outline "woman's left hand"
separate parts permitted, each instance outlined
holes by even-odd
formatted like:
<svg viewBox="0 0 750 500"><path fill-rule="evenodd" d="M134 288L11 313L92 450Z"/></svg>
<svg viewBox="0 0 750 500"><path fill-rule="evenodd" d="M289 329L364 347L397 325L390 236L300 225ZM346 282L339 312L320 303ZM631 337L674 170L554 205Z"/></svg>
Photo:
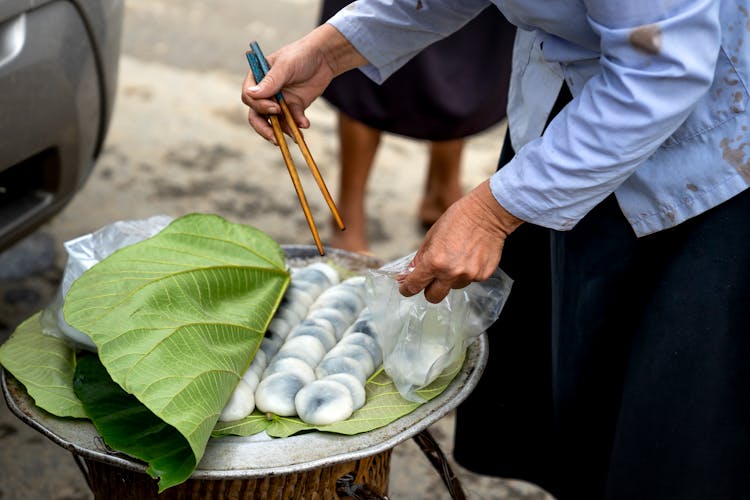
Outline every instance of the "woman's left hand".
<svg viewBox="0 0 750 500"><path fill-rule="evenodd" d="M472 282L487 280L498 266L506 237L523 222L508 212L499 204L490 191L489 181L485 181L465 196L453 204L429 230L409 267L411 272L398 276L401 294L408 297L423 291L428 302L438 303L454 288L463 288Z"/></svg>

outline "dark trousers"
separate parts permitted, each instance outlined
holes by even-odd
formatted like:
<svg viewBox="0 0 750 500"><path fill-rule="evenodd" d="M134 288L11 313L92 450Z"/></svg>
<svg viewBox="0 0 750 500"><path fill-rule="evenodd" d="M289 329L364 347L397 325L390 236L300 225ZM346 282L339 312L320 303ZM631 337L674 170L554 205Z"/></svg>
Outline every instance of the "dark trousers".
<svg viewBox="0 0 750 500"><path fill-rule="evenodd" d="M674 228L637 239L611 195L569 232L552 231L526 223L508 238L500 265L515 281L512 292L499 320L489 329L490 360L478 387L458 409L454 458L467 468L485 474L526 479L541 485L559 499L750 499L750 487L746 486L750 461L750 218L750 191Z"/></svg>

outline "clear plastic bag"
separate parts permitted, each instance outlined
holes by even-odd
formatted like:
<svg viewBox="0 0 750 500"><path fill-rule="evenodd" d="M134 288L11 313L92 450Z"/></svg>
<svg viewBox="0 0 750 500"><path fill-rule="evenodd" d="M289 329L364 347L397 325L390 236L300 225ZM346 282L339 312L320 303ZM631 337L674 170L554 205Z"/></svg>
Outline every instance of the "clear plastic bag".
<svg viewBox="0 0 750 500"><path fill-rule="evenodd" d="M158 215L142 220L118 221L105 226L95 232L78 237L64 243L68 257L60 286L52 303L42 311L41 322L44 333L59 337L64 337L76 347L96 351L96 346L88 336L67 324L62 313L64 298L75 280L87 270L117 250L154 236L170 223L173 219L164 215Z"/></svg>
<svg viewBox="0 0 750 500"><path fill-rule="evenodd" d="M490 326L498 317L506 301L512 285L510 277L499 269L486 281L471 284L464 288L451 290L446 298L436 305L428 302L422 293L407 298L400 294L396 276L405 273L415 254L413 253L367 272L367 306L373 314L376 329L375 335L383 353L384 368L403 397L408 400L421 403L425 400L416 392L431 383L449 366L463 355L468 345Z"/></svg>

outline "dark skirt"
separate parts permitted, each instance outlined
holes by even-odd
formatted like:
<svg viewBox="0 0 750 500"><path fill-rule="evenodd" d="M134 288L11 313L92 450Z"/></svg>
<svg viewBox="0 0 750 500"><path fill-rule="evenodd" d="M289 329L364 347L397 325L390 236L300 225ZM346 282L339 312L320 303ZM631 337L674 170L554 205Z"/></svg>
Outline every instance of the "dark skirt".
<svg viewBox="0 0 750 500"><path fill-rule="evenodd" d="M489 330L490 360L478 387L457 410L455 459L467 468L484 474L525 479L543 486L559 499L727 499L750 498L746 482L750 465L750 310L750 192L746 191L721 205L674 228L637 239L611 195L569 232L558 232L525 223L507 239L500 266L516 281L499 320Z"/></svg>
<svg viewBox="0 0 750 500"><path fill-rule="evenodd" d="M511 68L511 56L515 29L495 7L488 7L461 29L447 38L432 44L392 75L381 85L377 85L358 70L351 70L334 79L323 95L328 102L344 114L371 127L384 131L419 139L438 141L465 137L482 131L500 122L506 115L508 85ZM325 0L322 5L321 23L351 2L346 0Z"/></svg>

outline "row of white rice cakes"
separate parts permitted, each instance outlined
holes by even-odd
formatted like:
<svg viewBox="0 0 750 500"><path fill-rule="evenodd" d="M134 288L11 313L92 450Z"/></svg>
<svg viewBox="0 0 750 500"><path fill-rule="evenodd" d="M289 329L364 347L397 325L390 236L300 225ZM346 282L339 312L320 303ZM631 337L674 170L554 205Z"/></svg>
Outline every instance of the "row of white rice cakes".
<svg viewBox="0 0 750 500"><path fill-rule="evenodd" d="M365 403L365 382L382 363L382 353L375 339L371 315L364 302L365 279L362 275L340 281L337 271L326 263L315 263L293 270L290 284L255 357L240 381L220 417L221 422L244 419L257 407L260 411L281 416L297 416L310 425L324 425L344 420Z"/></svg>

